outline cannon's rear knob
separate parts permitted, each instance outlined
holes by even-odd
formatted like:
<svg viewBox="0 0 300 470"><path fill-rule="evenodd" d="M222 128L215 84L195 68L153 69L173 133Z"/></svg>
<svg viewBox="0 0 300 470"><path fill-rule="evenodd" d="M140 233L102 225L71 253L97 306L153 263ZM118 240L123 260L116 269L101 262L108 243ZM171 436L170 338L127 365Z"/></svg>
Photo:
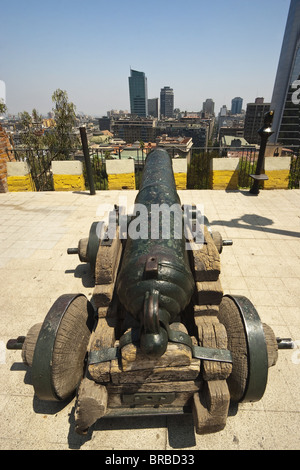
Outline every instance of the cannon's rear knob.
<svg viewBox="0 0 300 470"><path fill-rule="evenodd" d="M89 262L87 254L88 238L83 238L85 239L80 239L77 248L68 248L67 250L67 254L73 255L74 254L78 254L79 258L81 262Z"/></svg>
<svg viewBox="0 0 300 470"><path fill-rule="evenodd" d="M228 239L229 240L223 240L222 236L221 236L220 232L216 231L212 231L211 234L213 240L220 254L222 253L223 246L229 246L233 245L233 241Z"/></svg>

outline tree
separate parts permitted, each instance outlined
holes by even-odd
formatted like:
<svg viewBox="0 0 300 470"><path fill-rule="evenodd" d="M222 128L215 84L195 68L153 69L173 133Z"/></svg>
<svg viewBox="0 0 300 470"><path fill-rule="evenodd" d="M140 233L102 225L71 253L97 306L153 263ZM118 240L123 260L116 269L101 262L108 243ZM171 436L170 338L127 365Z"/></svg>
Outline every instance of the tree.
<svg viewBox="0 0 300 470"><path fill-rule="evenodd" d="M1 98L0 103L0 115L3 114L5 114L7 111L7 107L3 100Z"/></svg>
<svg viewBox="0 0 300 470"><path fill-rule="evenodd" d="M26 110L19 115L23 130L21 140L24 149L18 157L24 158L28 161L33 179L37 190L48 190L52 188L51 177L51 162L54 160L69 160L71 152L78 144L78 139L72 132L73 128L76 123L75 107L73 103L69 103L67 92L58 89L52 94L52 99L55 105L53 109L55 124L53 128L45 131L42 126L42 117L35 108L30 115Z"/></svg>
<svg viewBox="0 0 300 470"><path fill-rule="evenodd" d="M44 139L42 125L42 116L38 114L37 110L33 109L30 115L26 110L19 114L19 120L22 127L22 132L20 135L20 140L24 150L17 149L16 156L17 159L25 159L29 165L31 174L36 188L39 191L52 189L52 184L49 179L49 171L51 163L49 165L48 160L44 158Z"/></svg>
<svg viewBox="0 0 300 470"><path fill-rule="evenodd" d="M52 96L52 100L54 104L53 110L55 125L51 132L47 133L45 136L45 140L50 150L55 156L56 159L70 159L70 150L74 149L79 144L78 139L72 131L76 123L75 105L71 102L69 102L67 92L60 89L57 89Z"/></svg>
<svg viewBox="0 0 300 470"><path fill-rule="evenodd" d="M26 148L37 152L40 149L44 147L44 140L42 130L42 116L38 114L37 110L33 109L31 115L26 111L19 113L19 117L23 130L21 138L22 145Z"/></svg>
<svg viewBox="0 0 300 470"><path fill-rule="evenodd" d="M22 123L23 133L21 139L22 144L29 149L36 150L47 148L51 156L51 160L66 160L70 159L70 151L76 147L79 143L78 139L73 132L73 128L76 124L75 105L71 102L69 102L67 92L57 89L52 96L52 100L54 103L53 111L55 124L53 128L45 132L42 128L42 117L35 108L33 109L31 115L26 111L19 114L21 125Z"/></svg>

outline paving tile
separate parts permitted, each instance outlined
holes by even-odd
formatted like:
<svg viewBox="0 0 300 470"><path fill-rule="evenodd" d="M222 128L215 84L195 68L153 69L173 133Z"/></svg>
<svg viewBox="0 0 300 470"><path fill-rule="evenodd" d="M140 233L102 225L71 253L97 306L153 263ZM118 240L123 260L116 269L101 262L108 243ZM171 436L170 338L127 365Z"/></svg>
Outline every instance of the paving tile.
<svg viewBox="0 0 300 470"><path fill-rule="evenodd" d="M269 370L267 390L260 402L231 405L225 429L219 433L201 436L195 435L191 415L183 416L99 420L85 436L78 436L74 430L74 399L65 405L40 401L34 396L30 370L22 363L20 351L5 351L0 360L0 450L38 449L45 450L59 449L116 450L129 449L188 450L247 449L254 450L299 449L300 331L300 218L300 190L280 191L262 191L258 198L246 197L243 192L207 191L180 191L181 203L202 203L213 229L221 232L223 238L233 238L233 247L224 247L221 257L221 282L225 294L244 295L254 304L263 322L269 324L277 337L291 337L298 349L279 351L278 363ZM82 292L90 299L93 291L92 278L88 265L66 254L67 247L77 246L79 239L87 237L92 222L98 220L102 203L116 203L126 195L128 205L133 203L137 192L100 191L91 198L88 193L14 193L0 194L0 324L1 328L0 347L10 338L25 334L33 324L42 321L57 297L68 292Z"/></svg>

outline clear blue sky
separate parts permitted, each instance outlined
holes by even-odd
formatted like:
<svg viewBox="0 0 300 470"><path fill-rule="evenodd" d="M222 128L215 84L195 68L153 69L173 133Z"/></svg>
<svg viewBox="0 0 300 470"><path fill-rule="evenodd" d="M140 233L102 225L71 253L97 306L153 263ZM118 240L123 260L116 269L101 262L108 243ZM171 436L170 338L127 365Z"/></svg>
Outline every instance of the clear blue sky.
<svg viewBox="0 0 300 470"><path fill-rule="evenodd" d="M46 113L52 109L51 94L58 88L65 90L78 111L101 116L111 109L129 109L128 77L131 68L145 72L148 80L148 98L159 97L160 87L171 86L174 90L175 106L182 110L199 111L205 98L214 98L217 113L224 103L230 108L232 97L241 96L244 100L244 107L258 96L262 96L270 102L273 88L290 0L112 0L54 0L46 2L39 0L0 0L0 79L6 83L6 101L10 114L35 108L41 113Z"/></svg>

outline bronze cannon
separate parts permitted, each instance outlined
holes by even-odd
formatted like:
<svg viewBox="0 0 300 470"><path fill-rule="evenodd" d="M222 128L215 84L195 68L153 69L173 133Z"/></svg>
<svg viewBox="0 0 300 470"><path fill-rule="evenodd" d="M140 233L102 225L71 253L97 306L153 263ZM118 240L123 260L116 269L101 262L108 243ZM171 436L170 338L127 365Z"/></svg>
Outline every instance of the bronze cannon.
<svg viewBox="0 0 300 470"><path fill-rule="evenodd" d="M80 240L77 248L68 248L68 254L78 254L81 262L89 262L95 281L92 303L82 294L66 294L58 298L49 311L42 323L33 326L25 337L9 341L7 347L21 349L23 361L32 368L32 380L36 396L42 400L64 400L76 394L75 416L76 432L83 434L100 418L142 415L160 415L192 413L196 432L200 434L219 431L225 427L230 402L257 401L262 398L267 384L268 368L276 363L279 347L290 347L290 342L277 339L269 326L262 323L255 308L247 298L242 296L224 295L220 280L220 256L223 246L233 244L228 240L222 240L220 233L212 231L208 221L193 204L187 207L182 206L176 188L171 159L164 149L155 149L147 156L139 192L136 197L133 214L127 214L116 205L107 223L103 221L92 223L88 238ZM163 214L168 216L163 223Z"/></svg>

